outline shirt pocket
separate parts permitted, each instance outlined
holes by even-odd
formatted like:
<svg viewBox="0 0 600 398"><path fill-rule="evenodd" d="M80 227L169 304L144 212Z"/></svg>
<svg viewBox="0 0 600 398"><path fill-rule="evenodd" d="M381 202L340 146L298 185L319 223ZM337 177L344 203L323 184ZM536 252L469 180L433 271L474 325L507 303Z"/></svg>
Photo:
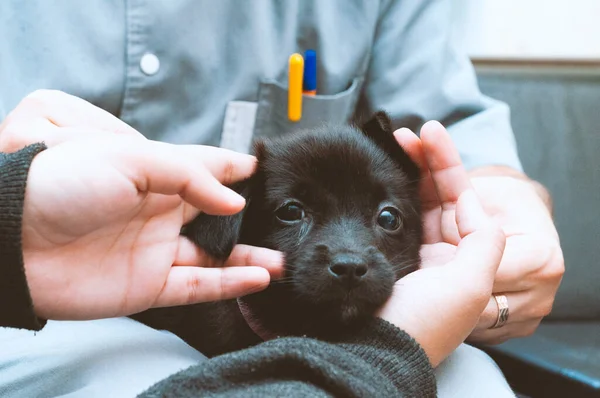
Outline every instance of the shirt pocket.
<svg viewBox="0 0 600 398"><path fill-rule="evenodd" d="M313 128L327 123L340 124L347 123L353 116L362 85L363 77L358 77L353 79L347 89L338 93L329 95L303 95L302 106L302 115L299 121L293 122L288 119L288 88L273 80L262 80L260 86L258 105L253 134L255 138L262 137L268 138L280 136L297 130Z"/></svg>

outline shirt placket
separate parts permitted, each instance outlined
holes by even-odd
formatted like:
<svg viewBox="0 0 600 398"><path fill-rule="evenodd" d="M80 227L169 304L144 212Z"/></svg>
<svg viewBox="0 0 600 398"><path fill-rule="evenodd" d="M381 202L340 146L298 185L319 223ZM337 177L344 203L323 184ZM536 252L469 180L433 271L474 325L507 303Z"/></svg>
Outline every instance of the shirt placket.
<svg viewBox="0 0 600 398"><path fill-rule="evenodd" d="M143 58L147 51L149 27L148 8L146 4L146 0L126 0L126 55L125 84L123 100L120 118L127 123L135 127L138 123L135 110L143 97L144 79L145 75L141 67Z"/></svg>

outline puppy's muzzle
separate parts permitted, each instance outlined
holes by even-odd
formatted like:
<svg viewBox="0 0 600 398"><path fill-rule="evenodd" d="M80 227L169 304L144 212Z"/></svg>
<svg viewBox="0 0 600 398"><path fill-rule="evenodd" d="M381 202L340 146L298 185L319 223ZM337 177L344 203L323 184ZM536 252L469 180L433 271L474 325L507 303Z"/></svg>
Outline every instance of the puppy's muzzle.
<svg viewBox="0 0 600 398"><path fill-rule="evenodd" d="M331 260L331 264L328 269L330 274L341 284L349 288L353 287L359 284L368 271L368 265L364 258L356 254L350 253L342 253L334 256Z"/></svg>

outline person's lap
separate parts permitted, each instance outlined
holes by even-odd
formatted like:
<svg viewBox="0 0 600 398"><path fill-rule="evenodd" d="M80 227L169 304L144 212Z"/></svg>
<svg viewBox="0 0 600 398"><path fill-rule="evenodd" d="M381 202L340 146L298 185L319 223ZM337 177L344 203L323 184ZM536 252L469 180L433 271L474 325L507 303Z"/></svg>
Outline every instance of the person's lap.
<svg viewBox="0 0 600 398"><path fill-rule="evenodd" d="M116 318L103 320L75 322L51 322L40 332L0 328L0 396L8 398L19 397L132 397L163 378L206 358L171 333L155 330L127 318ZM514 397L500 370L486 354L470 346L461 345L436 371L440 397Z"/></svg>
<svg viewBox="0 0 600 398"><path fill-rule="evenodd" d="M96 397L133 397L157 381L206 358L171 333L154 330L128 318L116 318L103 320L75 322L49 322L41 332L35 333L22 330L0 329L0 397Z"/></svg>

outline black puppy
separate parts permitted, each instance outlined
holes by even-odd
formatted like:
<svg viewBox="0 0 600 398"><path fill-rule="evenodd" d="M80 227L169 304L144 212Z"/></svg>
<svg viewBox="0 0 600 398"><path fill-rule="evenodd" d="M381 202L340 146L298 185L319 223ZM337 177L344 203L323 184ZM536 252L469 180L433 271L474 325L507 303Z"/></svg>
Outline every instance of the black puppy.
<svg viewBox="0 0 600 398"><path fill-rule="evenodd" d="M231 187L248 199L244 211L234 216L222 217L200 215L181 231L209 254L219 259L227 258L235 244L242 243L270 248L284 252L285 258L285 276L280 280L273 281L266 290L235 300L148 311L135 317L153 326L169 329L205 354L210 356L252 345L260 341L243 316L240 307L265 329L280 334L325 336L337 333L373 316L391 295L394 284L399 278L419 268L422 233L420 203L418 196L419 169L394 140L390 119L381 111L359 129L351 126L324 127L316 130L294 133L276 140L255 142L255 151L258 161L257 171L252 177Z"/></svg>

